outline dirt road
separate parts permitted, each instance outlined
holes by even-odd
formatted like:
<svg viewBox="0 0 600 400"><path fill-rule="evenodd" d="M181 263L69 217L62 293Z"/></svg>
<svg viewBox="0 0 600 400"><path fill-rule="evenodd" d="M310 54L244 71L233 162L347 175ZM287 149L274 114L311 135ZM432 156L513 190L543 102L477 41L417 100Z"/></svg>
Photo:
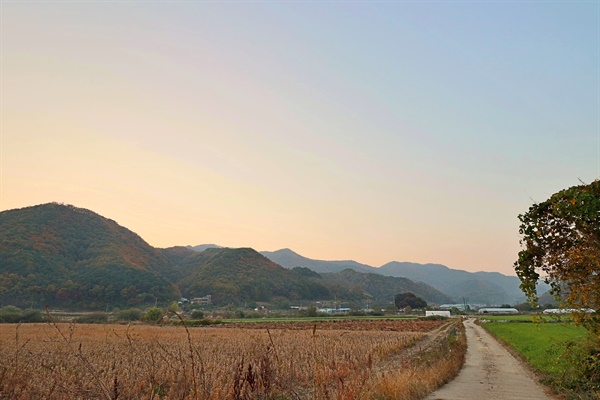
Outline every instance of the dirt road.
<svg viewBox="0 0 600 400"><path fill-rule="evenodd" d="M519 399L528 400L544 400L553 399L544 393L544 388L537 383L534 376L487 332L482 328L474 323L474 319L468 319L465 323L468 346L465 363L462 370L456 378L426 398L426 400L449 400L453 399L468 400L515 400Z"/></svg>

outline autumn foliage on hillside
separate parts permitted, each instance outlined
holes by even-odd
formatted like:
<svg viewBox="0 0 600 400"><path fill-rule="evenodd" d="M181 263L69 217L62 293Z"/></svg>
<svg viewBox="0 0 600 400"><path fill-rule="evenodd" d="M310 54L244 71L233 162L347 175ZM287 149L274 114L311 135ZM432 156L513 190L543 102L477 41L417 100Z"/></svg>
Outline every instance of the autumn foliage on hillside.
<svg viewBox="0 0 600 400"><path fill-rule="evenodd" d="M388 303L394 294L403 291L411 291L432 302L445 302L450 299L442 293L423 283L416 283L404 278L394 278L348 270L337 273L318 274L305 268L286 269L250 248L208 248L200 252L182 246L162 249L152 247L136 234L113 221L88 210L68 205L51 203L27 208L5 211L0 214L0 304L39 309L47 305L53 308L88 309L92 310L137 307L160 304L170 304L183 296L190 299L211 294L213 305L219 306L257 302L266 302L282 308L301 301L338 300L364 306L365 301Z"/></svg>
<svg viewBox="0 0 600 400"><path fill-rule="evenodd" d="M118 304L134 305L157 300L164 301L177 298L179 290L160 274L174 268L158 251L147 244L139 236L114 222L88 210L53 203L0 213L0 300L4 304L43 306L49 304L56 306L76 306L95 308Z"/></svg>

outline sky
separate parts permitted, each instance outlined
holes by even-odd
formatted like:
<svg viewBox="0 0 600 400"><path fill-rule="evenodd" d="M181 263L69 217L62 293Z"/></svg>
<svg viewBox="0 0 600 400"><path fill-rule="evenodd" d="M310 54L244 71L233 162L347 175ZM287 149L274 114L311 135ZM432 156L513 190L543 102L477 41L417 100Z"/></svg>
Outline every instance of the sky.
<svg viewBox="0 0 600 400"><path fill-rule="evenodd" d="M354 260L377 267L392 261L442 264L467 271L497 271L511 276L519 248L518 215L562 189L598 179L600 172L600 5L595 1L0 1L0 129L0 211L56 201L89 209L126 227L156 247L213 243L228 247L251 247L259 251L289 248L306 257L325 260Z"/></svg>

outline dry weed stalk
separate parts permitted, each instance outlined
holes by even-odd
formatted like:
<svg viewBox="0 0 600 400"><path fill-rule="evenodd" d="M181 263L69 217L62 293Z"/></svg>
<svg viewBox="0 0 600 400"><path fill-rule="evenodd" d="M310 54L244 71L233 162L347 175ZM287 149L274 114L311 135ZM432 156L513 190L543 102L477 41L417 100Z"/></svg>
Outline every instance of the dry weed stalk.
<svg viewBox="0 0 600 400"><path fill-rule="evenodd" d="M87 369L97 383L101 390L108 400L116 400L118 395L113 393L118 392L116 386L112 394L108 386L104 383L88 358L82 353L82 343L80 343L76 352L72 345L72 340L74 332L74 323L69 324L69 338L67 338L60 329L57 324L51 316L48 308L46 305L46 314L49 322L60 335L63 339L65 344L69 350L80 362L83 367Z"/></svg>

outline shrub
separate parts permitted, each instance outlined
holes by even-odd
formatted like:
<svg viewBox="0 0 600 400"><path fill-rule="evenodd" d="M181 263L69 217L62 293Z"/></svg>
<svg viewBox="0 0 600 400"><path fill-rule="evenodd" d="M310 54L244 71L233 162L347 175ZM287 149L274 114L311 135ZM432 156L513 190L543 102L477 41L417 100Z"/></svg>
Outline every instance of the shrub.
<svg viewBox="0 0 600 400"><path fill-rule="evenodd" d="M193 310L191 313L191 318L194 319L203 319L204 317L204 312L200 310Z"/></svg>
<svg viewBox="0 0 600 400"><path fill-rule="evenodd" d="M581 395L590 394L590 398L595 398L591 394L600 392L600 341L589 340L583 343L574 341L566 343L566 350L563 359L566 366L565 370L556 380L557 385L568 392L573 392Z"/></svg>
<svg viewBox="0 0 600 400"><path fill-rule="evenodd" d="M23 310L21 322L27 322L31 323L38 322L43 322L44 320L42 314L39 310L31 309L25 309L27 310Z"/></svg>
<svg viewBox="0 0 600 400"><path fill-rule="evenodd" d="M130 309L122 310L117 313L117 319L123 321L137 321L141 320L143 315L142 311L136 308L132 308Z"/></svg>
<svg viewBox="0 0 600 400"><path fill-rule="evenodd" d="M0 323L21 323L38 322L42 322L43 318L41 312L37 310L31 309L21 310L20 308L13 306L6 306L0 309Z"/></svg>
<svg viewBox="0 0 600 400"><path fill-rule="evenodd" d="M306 308L308 309L302 310L300 310L300 314L301 316L310 317L317 317L318 315L316 307L312 306L310 306Z"/></svg>
<svg viewBox="0 0 600 400"><path fill-rule="evenodd" d="M106 313L102 312L92 312L94 313L87 314L79 317L75 319L75 322L80 323L106 323L108 320L108 316Z"/></svg>
<svg viewBox="0 0 600 400"><path fill-rule="evenodd" d="M21 322L22 315L22 311L20 308L13 306L6 306L0 309L0 322L7 323L14 323Z"/></svg>
<svg viewBox="0 0 600 400"><path fill-rule="evenodd" d="M164 314L163 310L162 310L157 307L152 307L146 311L144 318L145 321L151 323L157 323L161 320L164 315Z"/></svg>

